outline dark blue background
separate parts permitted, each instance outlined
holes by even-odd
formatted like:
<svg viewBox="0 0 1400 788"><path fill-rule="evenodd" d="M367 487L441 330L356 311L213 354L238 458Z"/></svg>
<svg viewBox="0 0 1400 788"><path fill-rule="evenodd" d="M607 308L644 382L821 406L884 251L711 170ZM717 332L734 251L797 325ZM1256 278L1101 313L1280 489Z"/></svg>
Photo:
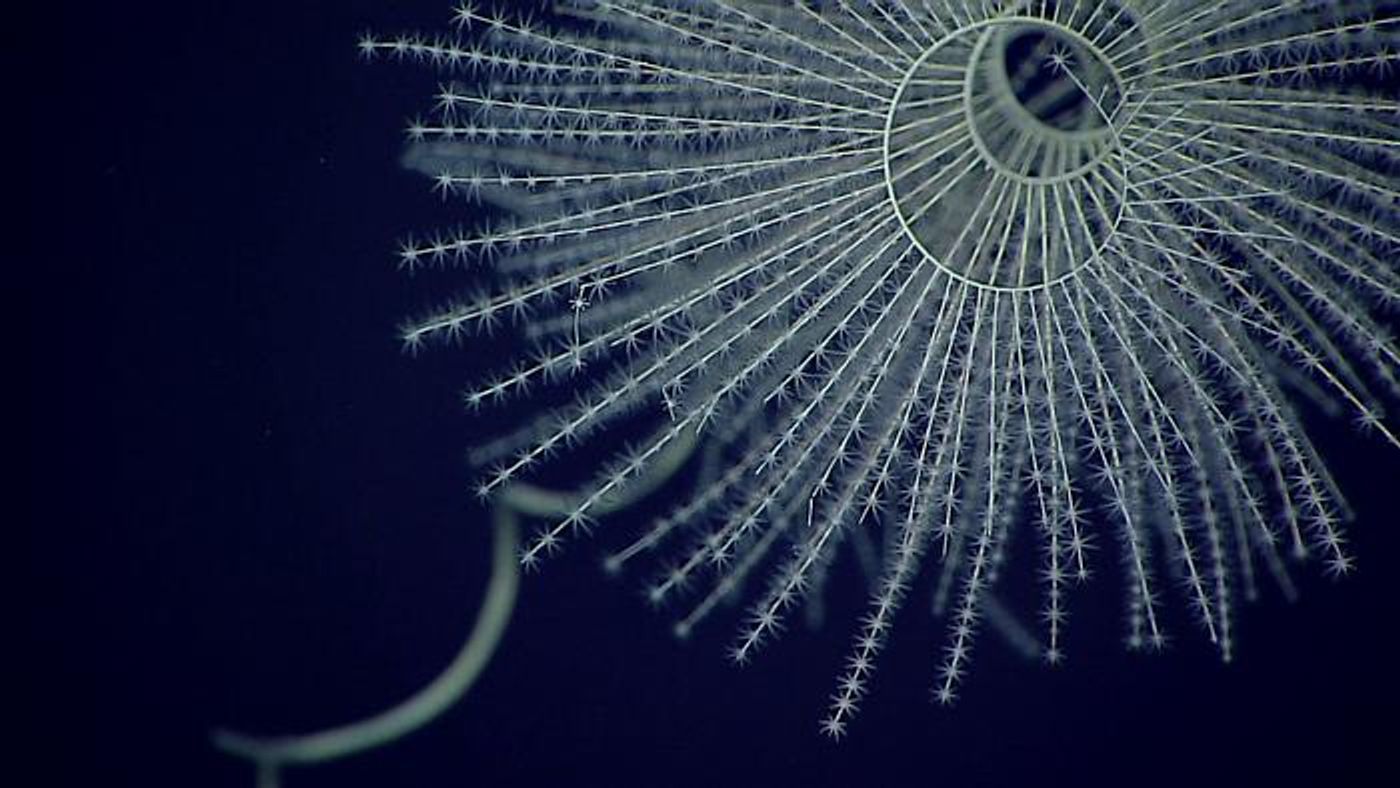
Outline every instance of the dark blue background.
<svg viewBox="0 0 1400 788"><path fill-rule="evenodd" d="M401 316L453 292L454 274L401 275L392 254L399 237L461 219L462 204L444 204L397 164L404 118L427 108L438 76L420 67L359 62L353 43L362 30L443 29L449 9L437 0L390 2L70 4L40 44L30 32L16 76L41 90L27 124L33 144L13 154L29 179L33 254L11 261L26 300L27 465L34 469L16 602L32 634L18 648L36 664L14 678L34 712L21 716L39 769L27 785L251 786L251 771L207 746L213 725L284 733L344 722L392 703L430 679L455 650L478 606L490 540L463 455L479 429L455 397L474 372L472 355L443 348L416 359L401 354L393 330ZM724 660L734 617L722 617L684 645L640 599L638 577L612 583L597 569L598 544L582 543L525 583L517 615L495 660L467 700L432 726L380 752L288 775L288 786L693 785L1380 785L1395 777L1399 702L1395 669L1400 573L1396 518L1397 451L1324 422L1318 440L1359 514L1351 530L1360 571L1336 584L1304 568L1301 600L1290 606L1268 585L1264 601L1240 611L1238 661L1222 666L1200 634L1178 618L1167 656L1126 655L1120 647L1120 580L1109 545L1096 582L1074 592L1067 665L1059 671L1022 663L991 635L982 639L959 705L943 710L929 701L944 630L916 601L901 619L864 712L839 746L816 727L849 644L862 593L833 594L828 626L812 633L799 625L754 664L738 670ZM616 546L636 524L616 521L597 539Z"/></svg>

